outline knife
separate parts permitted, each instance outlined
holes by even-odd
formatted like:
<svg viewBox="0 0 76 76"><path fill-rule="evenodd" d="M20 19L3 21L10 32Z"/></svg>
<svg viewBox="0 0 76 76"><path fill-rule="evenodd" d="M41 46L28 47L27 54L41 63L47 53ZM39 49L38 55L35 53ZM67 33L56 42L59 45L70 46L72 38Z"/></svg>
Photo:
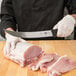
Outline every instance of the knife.
<svg viewBox="0 0 76 76"><path fill-rule="evenodd" d="M51 37L57 37L57 30L50 30L42 31L30 32L19 32L13 31L5 30L5 32L14 36L24 38L38 38Z"/></svg>

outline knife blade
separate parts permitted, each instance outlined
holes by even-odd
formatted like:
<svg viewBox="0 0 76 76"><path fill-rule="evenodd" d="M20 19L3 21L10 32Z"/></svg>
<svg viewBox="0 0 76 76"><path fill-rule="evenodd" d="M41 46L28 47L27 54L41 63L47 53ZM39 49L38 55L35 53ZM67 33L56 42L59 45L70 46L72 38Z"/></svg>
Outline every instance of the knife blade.
<svg viewBox="0 0 76 76"><path fill-rule="evenodd" d="M51 37L56 37L57 35L57 30L50 30L42 31L30 32L19 32L13 31L5 30L5 32L17 37L26 38L38 38Z"/></svg>

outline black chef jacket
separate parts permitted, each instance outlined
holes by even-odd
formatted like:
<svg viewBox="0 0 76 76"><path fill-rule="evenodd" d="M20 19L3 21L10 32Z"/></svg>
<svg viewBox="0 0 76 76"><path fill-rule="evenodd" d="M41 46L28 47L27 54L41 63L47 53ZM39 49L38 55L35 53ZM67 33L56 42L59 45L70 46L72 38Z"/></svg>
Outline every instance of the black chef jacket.
<svg viewBox="0 0 76 76"><path fill-rule="evenodd" d="M5 29L9 27L13 28L15 31L18 27L18 31L30 31L28 32L33 31L37 31L48 30L52 29L57 22L61 19L62 19L64 12L64 8L67 7L69 12L69 14L76 14L76 0L4 0L2 1L1 12L1 20L2 20L0 24L0 32L3 37L4 35L3 29Z"/></svg>

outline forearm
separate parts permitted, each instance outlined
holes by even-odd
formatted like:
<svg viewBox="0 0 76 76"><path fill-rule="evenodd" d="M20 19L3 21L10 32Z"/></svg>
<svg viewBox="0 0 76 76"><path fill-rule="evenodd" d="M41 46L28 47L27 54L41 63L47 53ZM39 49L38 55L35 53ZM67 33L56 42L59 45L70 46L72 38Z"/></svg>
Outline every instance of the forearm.
<svg viewBox="0 0 76 76"><path fill-rule="evenodd" d="M4 38L5 36L5 31L2 29L6 29L11 28L10 31L11 29L16 30L16 21L14 15L14 11L12 5L12 1L10 0L4 0L2 1L1 10L1 18L0 29L0 33ZM10 10L11 10L11 11L10 12Z"/></svg>

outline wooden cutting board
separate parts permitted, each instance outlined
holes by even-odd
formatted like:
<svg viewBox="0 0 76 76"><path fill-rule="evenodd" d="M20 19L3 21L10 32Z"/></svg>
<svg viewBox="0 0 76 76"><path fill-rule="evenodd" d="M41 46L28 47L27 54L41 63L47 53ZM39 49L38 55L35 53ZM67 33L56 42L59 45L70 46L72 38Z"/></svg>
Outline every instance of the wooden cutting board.
<svg viewBox="0 0 76 76"><path fill-rule="evenodd" d="M46 53L55 53L55 52L59 54L60 55L66 55L64 54L69 55L67 56L75 60L76 62L76 41L74 40L69 40L65 41L65 40L60 41L46 40L44 41L28 41L28 42L39 45L40 46L41 46ZM3 48L5 44L4 40L3 42L2 40L0 43L0 76L47 76L47 73L42 73L39 71L34 72L29 70L27 67L22 68L17 64L13 62L12 61L5 58L3 54ZM67 73L61 75L64 76L76 76L76 69L73 70Z"/></svg>

